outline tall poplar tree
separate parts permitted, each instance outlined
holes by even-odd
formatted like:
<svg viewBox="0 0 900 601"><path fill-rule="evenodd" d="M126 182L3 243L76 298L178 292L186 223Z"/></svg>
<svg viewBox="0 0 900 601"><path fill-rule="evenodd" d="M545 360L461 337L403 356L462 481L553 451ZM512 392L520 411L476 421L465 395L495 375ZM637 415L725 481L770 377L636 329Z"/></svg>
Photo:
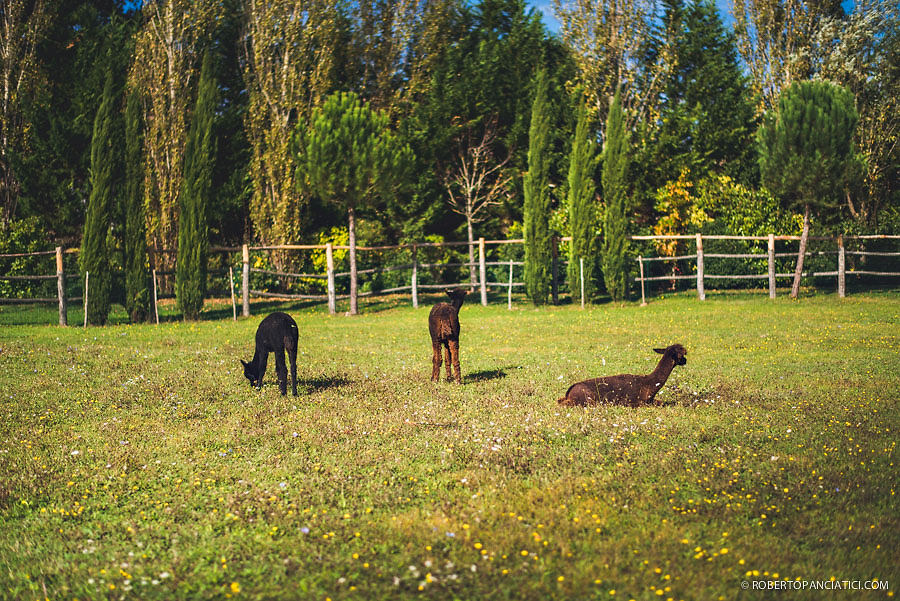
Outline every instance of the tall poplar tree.
<svg viewBox="0 0 900 601"><path fill-rule="evenodd" d="M411 150L390 131L388 113L373 110L353 92L344 92L331 95L320 108L315 110L308 130L298 125L296 146L297 180L304 190L346 210L348 216L350 275L350 314L357 314L356 210L373 205L377 199L400 193L406 182L412 159Z"/></svg>
<svg viewBox="0 0 900 601"><path fill-rule="evenodd" d="M246 35L242 59L248 104L244 119L245 129L252 155L249 164L251 191L249 213L255 240L271 244L290 244L299 242L308 221L307 202L296 179L296 169L290 145L292 134L298 123L307 123L314 108L319 107L330 90L334 89L335 63L340 60L348 41L339 39L338 6L327 0L244 0ZM282 258L277 252L272 258L281 266Z"/></svg>
<svg viewBox="0 0 900 601"><path fill-rule="evenodd" d="M125 159L124 163L125 183L122 199L122 212L125 221L124 236L125 305L131 321L135 323L147 320L150 313L150 277L146 233L145 214L143 202L143 171L142 164L143 142L143 125L141 101L138 93L132 89L126 96L125 121Z"/></svg>
<svg viewBox="0 0 900 601"><path fill-rule="evenodd" d="M551 278L551 240L549 227L550 199L549 187L550 159L550 106L548 100L548 79L545 69L540 69L536 76L536 89L529 132L528 169L524 178L524 226L525 248L525 278L526 292L536 306L545 303L550 292Z"/></svg>
<svg viewBox="0 0 900 601"><path fill-rule="evenodd" d="M145 202L149 242L153 247L171 249L177 246L180 197L183 188L183 167L191 99L196 97L200 45L209 37L222 7L221 3L211 0L145 0L140 9L145 23L135 37L135 56L130 76L132 84L145 95ZM171 268L173 256L168 253L155 256L157 267Z"/></svg>
<svg viewBox="0 0 900 601"><path fill-rule="evenodd" d="M111 304L112 278L110 256L111 229L117 194L121 185L122 162L121 153L121 126L118 108L120 91L115 81L114 71L111 66L107 73L100 105L95 117L91 148L91 189L87 208L80 255L81 272L88 274L87 322L100 326L107 322Z"/></svg>
<svg viewBox="0 0 900 601"><path fill-rule="evenodd" d="M759 163L763 183L780 198L784 206L790 210L803 212L804 219L799 251L791 294L792 299L798 296L809 231L811 213L822 214L836 209L840 204L840 193L846 180L856 167L853 149L853 136L858 118L852 94L844 88L825 81L806 81L794 83L783 92L774 111L767 114L758 134Z"/></svg>
<svg viewBox="0 0 900 601"><path fill-rule="evenodd" d="M191 123L186 146L183 185L179 223L176 271L176 301L185 319L191 320L199 318L206 292L209 240L207 213L212 190L212 177L217 149L215 135L215 113L218 100L218 91L213 69L211 52L205 52L202 64L198 95Z"/></svg>
<svg viewBox="0 0 900 601"><path fill-rule="evenodd" d="M14 170L14 153L23 149L28 136L29 127L23 112L23 102L30 94L36 82L37 47L48 21L44 2L29 3L23 0L4 0L0 5L0 88L3 92L0 96L0 225L5 229L15 214L20 192L20 182Z"/></svg>
<svg viewBox="0 0 900 601"><path fill-rule="evenodd" d="M568 274L569 288L573 296L580 290L581 280L580 259L584 259L584 289L586 299L592 298L593 292L594 268L596 261L596 252L597 230L599 226L594 176L597 166L596 145L590 112L585 99L581 99L577 111L577 124L570 157L568 179L568 205L570 230L572 238L569 255Z"/></svg>
<svg viewBox="0 0 900 601"><path fill-rule="evenodd" d="M614 96L607 118L606 134L601 181L605 206L601 262L606 288L614 301L620 301L625 299L627 281L626 254L628 242L627 187L627 175L629 167L628 141L619 93Z"/></svg>

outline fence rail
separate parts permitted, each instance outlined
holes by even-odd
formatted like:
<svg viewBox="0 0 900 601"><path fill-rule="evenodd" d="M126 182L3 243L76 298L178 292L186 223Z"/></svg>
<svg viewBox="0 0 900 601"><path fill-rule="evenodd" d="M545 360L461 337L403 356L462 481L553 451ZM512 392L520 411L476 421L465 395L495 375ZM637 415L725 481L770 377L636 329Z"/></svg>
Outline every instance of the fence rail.
<svg viewBox="0 0 900 601"><path fill-rule="evenodd" d="M646 284L651 282L695 280L699 299L705 299L705 282L723 280L768 280L769 294L774 299L777 279L790 278L795 274L776 272L776 259L797 258L797 252L775 252L775 241L797 242L801 237L787 235L747 236L694 234L676 235L632 236L632 241L695 241L696 253L671 256L637 256L639 275L633 281L640 284L642 304L646 304ZM217 246L210 249L212 253L241 253L241 280L239 284L243 316L250 316L250 297L278 299L327 301L330 313L336 313L336 301L351 298L348 294L337 294L336 279L350 277L350 271L335 271L334 250L349 250L347 245L244 245L237 247ZM358 297L370 297L379 294L410 293L413 306L418 307L418 291L442 290L458 286L479 289L481 304L487 305L487 289L507 289L507 307L512 308L512 292L514 288L524 288L525 284L515 280L515 268L525 265L521 260L487 260L486 247L525 243L523 239L487 240L482 238L470 244L476 260L440 263L419 261L419 249L469 247L470 242L429 242L379 246L357 246L357 251L374 252L406 250L411 252L411 262L357 270L358 275L410 272L408 283L378 290L358 293ZM847 240L900 240L900 235L863 235L830 237L810 236L810 240L836 242L835 250L808 251L807 256L837 256L835 270L803 272L803 277L836 277L839 297L846 296L846 275L863 275L879 277L900 277L900 272L871 269L846 269L846 256L900 258L900 252L845 249ZM0 274L0 281L57 280L57 297L27 298L0 298L0 303L14 304L33 303L59 303L59 325L67 325L67 305L69 301L81 301L89 295L66 297L66 282L69 275L64 270L64 255L77 253L78 249L57 248L53 251L0 254L0 259L55 255L56 274ZM280 251L291 252L324 250L326 255L326 273L305 273L250 267L250 252ZM321 294L286 293L255 289L250 286L250 274L274 277L326 281L326 292ZM767 260L766 273L707 273L705 259L736 259ZM767 242L767 253L704 253L703 242L717 240ZM470 280L454 283L425 283L420 281L420 269L470 268ZM695 263L696 274L645 275L645 266L658 262L665 262L691 261ZM560 260L558 243L571 241L571 237L554 237L553 242L552 293L554 303L558 298ZM235 316L237 311L232 267L209 269L210 276L228 274ZM505 281L488 281L487 267L509 269ZM153 269L153 313L157 300L157 276L173 275L173 270L158 271ZM174 249L150 249L151 255L172 254Z"/></svg>
<svg viewBox="0 0 900 601"><path fill-rule="evenodd" d="M642 304L646 304L645 282L681 280L695 280L698 298L705 300L705 280L725 280L768 279L770 299L776 297L776 280L780 278L794 278L794 273L776 273L775 262L777 258L798 258L799 252L775 253L775 241L800 241L800 236L780 236L772 234L765 236L727 236L694 234L696 235L646 236L633 236L632 240L695 240L696 254L667 257L637 257L640 276L636 279L640 283ZM825 271L804 271L800 277L837 277L837 288L839 297L846 297L846 275L863 275L893 277L900 277L900 272L846 269L846 255L890 257L900 256L900 252L860 251L848 251L845 247L846 240L900 240L900 235L862 235L858 236L839 236L835 238L820 236L809 236L810 240L836 242L836 250L805 252L804 256L823 256L837 255L837 269ZM767 259L767 274L710 274L705 272L705 262L706 258L727 259ZM767 254L745 253L704 253L703 240L722 240L767 241ZM644 275L644 263L659 261L674 261L693 260L696 265L696 273L689 275L669 275L648 277Z"/></svg>

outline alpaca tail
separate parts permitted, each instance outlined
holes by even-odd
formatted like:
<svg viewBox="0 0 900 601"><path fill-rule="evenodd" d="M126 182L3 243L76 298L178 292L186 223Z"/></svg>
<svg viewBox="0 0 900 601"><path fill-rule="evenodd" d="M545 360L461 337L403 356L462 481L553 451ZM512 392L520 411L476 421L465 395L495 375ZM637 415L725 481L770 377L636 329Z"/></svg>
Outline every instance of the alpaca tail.
<svg viewBox="0 0 900 601"><path fill-rule="evenodd" d="M446 340L450 338L453 334L453 330L452 325L448 319L442 319L439 324L438 336L440 340Z"/></svg>

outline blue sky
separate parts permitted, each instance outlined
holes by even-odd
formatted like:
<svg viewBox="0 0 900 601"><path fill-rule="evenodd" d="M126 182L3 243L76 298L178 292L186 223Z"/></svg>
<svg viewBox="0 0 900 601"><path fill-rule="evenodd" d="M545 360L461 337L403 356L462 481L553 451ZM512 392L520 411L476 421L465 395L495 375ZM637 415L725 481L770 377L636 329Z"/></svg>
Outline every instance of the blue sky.
<svg viewBox="0 0 900 601"><path fill-rule="evenodd" d="M559 25L553 14L552 5L552 0L529 0L528 4L532 6L542 13L544 22L551 32L557 32ZM729 24L731 20L729 12L730 8L729 0L716 0L716 4L722 19L725 24Z"/></svg>

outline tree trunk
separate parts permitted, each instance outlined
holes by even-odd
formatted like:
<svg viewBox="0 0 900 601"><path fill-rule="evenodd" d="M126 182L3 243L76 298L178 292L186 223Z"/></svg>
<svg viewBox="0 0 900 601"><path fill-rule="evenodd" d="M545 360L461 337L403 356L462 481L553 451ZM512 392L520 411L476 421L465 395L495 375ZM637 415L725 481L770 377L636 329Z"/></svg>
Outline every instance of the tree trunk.
<svg viewBox="0 0 900 601"><path fill-rule="evenodd" d="M798 297L801 279L809 232L809 204L805 204L804 219L795 273L790 297L794 299Z"/></svg>
<svg viewBox="0 0 900 601"><path fill-rule="evenodd" d="M476 269L474 262L474 241L473 226L471 216L467 216L468 251L469 257L470 285L473 291L477 283Z"/></svg>
<svg viewBox="0 0 900 601"><path fill-rule="evenodd" d="M350 272L350 315L358 315L357 289L358 287L357 274L356 251L355 213L351 207L348 211L349 248Z"/></svg>

